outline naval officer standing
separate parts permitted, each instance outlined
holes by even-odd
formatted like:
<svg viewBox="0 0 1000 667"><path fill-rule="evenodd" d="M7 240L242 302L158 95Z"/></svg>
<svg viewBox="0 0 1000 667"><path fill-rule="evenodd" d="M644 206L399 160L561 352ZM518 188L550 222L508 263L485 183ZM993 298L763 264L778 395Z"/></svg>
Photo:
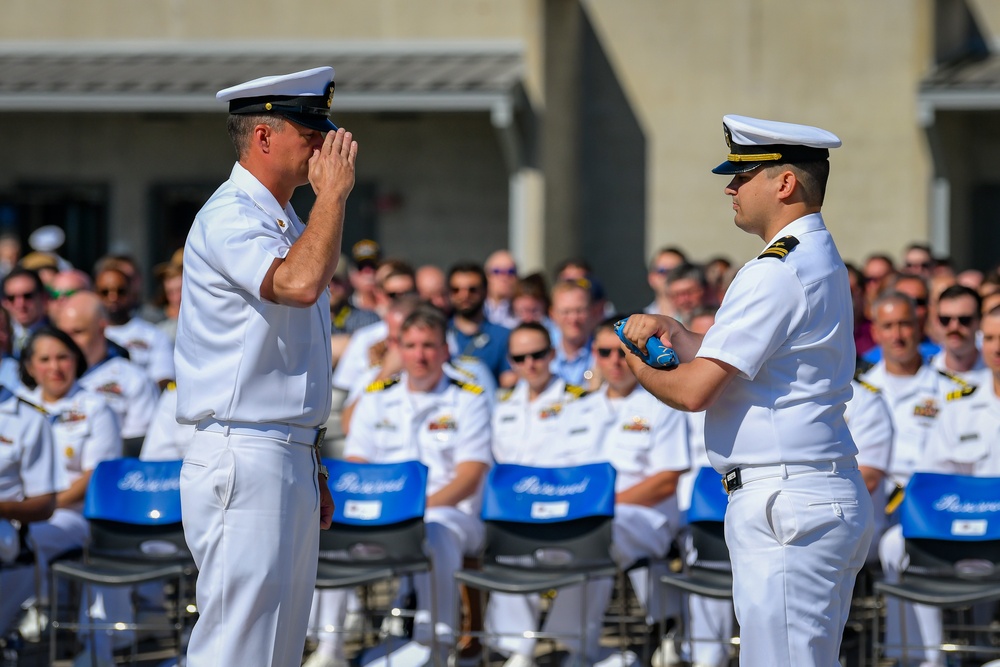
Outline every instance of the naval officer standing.
<svg viewBox="0 0 1000 667"><path fill-rule="evenodd" d="M713 326L702 336L691 332L671 317L648 315L630 316L624 332L641 349L652 335L674 347L682 363L672 371L654 370L634 355L627 357L642 386L669 405L691 411L706 410L705 437L710 462L724 477L729 496L725 528L734 574L734 603L741 630L741 664L835 667L857 572L864 562L872 535L872 505L856 462L857 451L843 417L855 363L850 292L845 266L820 214L829 172L828 152L842 143L834 134L814 127L729 115L724 118L724 131L730 154L713 172L733 176L724 193L732 197L736 226L766 242L763 252L739 271L723 300Z"/></svg>

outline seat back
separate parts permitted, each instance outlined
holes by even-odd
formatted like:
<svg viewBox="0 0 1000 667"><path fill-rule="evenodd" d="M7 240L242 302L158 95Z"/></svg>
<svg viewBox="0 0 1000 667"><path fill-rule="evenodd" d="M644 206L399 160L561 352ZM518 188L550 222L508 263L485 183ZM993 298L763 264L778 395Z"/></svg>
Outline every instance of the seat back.
<svg viewBox="0 0 1000 667"><path fill-rule="evenodd" d="M101 462L93 471L84 501L84 514L90 522L91 536L87 549L88 556L136 561L189 559L189 555L183 533L179 486L181 461L143 461L133 458L121 458Z"/></svg>
<svg viewBox="0 0 1000 667"><path fill-rule="evenodd" d="M730 559L729 551L725 541L724 522L729 497L722 484L720 475L712 468L702 467L697 474L692 489L692 497L690 506L687 512L687 519L692 539L692 547L697 551L697 563L728 563Z"/></svg>
<svg viewBox="0 0 1000 667"><path fill-rule="evenodd" d="M329 471L328 484L335 504L334 525L320 535L320 559L347 563L352 562L366 565L407 563L423 558L424 530L423 518L426 498L427 467L418 461L380 464L323 459Z"/></svg>
<svg viewBox="0 0 1000 667"><path fill-rule="evenodd" d="M921 472L913 474L907 486L900 510L900 522L912 571L939 571L951 574L992 577L997 575L1000 562L1000 478L978 477Z"/></svg>
<svg viewBox="0 0 1000 667"><path fill-rule="evenodd" d="M489 473L484 490L482 517L486 523L486 541L484 549L484 564L539 570L549 569L562 571L589 568L609 561L614 510L615 470L608 462L565 468L541 468L498 463Z"/></svg>

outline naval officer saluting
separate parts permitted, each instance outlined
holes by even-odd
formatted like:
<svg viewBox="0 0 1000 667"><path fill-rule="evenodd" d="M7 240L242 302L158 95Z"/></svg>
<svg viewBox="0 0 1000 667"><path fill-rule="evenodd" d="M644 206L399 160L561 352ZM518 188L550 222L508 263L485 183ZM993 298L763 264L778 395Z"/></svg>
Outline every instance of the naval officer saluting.
<svg viewBox="0 0 1000 667"><path fill-rule="evenodd" d="M857 451L844 419L845 402L850 398L855 356L849 286L845 267L820 213L829 172L828 149L841 146L838 137L819 128L729 115L724 118L724 131L731 153L713 172L733 176L724 193L732 197L736 226L765 240L765 250L741 269L724 297L714 324L703 336L692 333L671 317L648 315L631 316L624 330L628 339L644 349L646 340L655 335L674 348L682 363L672 371L655 370L630 353L628 363L646 389L671 406L692 411L706 410L705 436L710 463L723 475L730 496L725 525L734 574L734 603L741 630L741 664L835 667L857 572L864 562L872 535L872 506L855 459Z"/></svg>
<svg viewBox="0 0 1000 667"><path fill-rule="evenodd" d="M196 596L200 615L189 642L189 667L228 665L288 667L300 665L316 569L319 526L330 527L333 505L317 449L331 405L329 285L340 254L345 201L353 187L357 143L327 118L334 91L332 67L322 67L286 75L264 77L220 91L216 98L229 102L228 130L239 158L229 177L197 214L184 249L183 301L179 315L176 351L178 421L197 425L180 473L184 532L199 571ZM306 227L289 204L294 189L308 182L317 195Z"/></svg>

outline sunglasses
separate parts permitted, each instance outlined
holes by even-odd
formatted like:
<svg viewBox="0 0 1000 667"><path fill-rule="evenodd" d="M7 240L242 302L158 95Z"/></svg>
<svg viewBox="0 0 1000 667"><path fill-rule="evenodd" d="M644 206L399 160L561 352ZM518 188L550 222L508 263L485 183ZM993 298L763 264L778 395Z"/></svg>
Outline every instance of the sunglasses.
<svg viewBox="0 0 1000 667"><path fill-rule="evenodd" d="M102 288L98 289L98 294L105 297L109 296L113 294L117 296L124 295L128 292L127 288Z"/></svg>
<svg viewBox="0 0 1000 667"><path fill-rule="evenodd" d="M395 292L385 291L386 296L390 299L394 300L402 296L411 295L417 293L413 290L408 290L406 291L397 291Z"/></svg>
<svg viewBox="0 0 1000 667"><path fill-rule="evenodd" d="M514 363L519 364L523 363L528 359L539 361L544 359L548 355L552 348L546 347L546 348L533 352L525 353L523 354L511 355L511 359Z"/></svg>
<svg viewBox="0 0 1000 667"><path fill-rule="evenodd" d="M463 286L459 287L454 286L450 286L449 289L452 294L457 294L466 291L472 294L476 294L482 291L482 286L473 286L467 287Z"/></svg>
<svg viewBox="0 0 1000 667"><path fill-rule="evenodd" d="M12 294L6 293L3 294L3 299L7 301L14 302L19 299L28 300L35 298L38 293L37 291L30 291L32 292Z"/></svg>
<svg viewBox="0 0 1000 667"><path fill-rule="evenodd" d="M613 353L617 353L618 359L625 359L625 351L620 348L597 348L596 350L598 354L601 358L609 358Z"/></svg>
<svg viewBox="0 0 1000 667"><path fill-rule="evenodd" d="M908 268L916 268L927 269L932 268L933 264L930 262L908 262L904 265Z"/></svg>
<svg viewBox="0 0 1000 667"><path fill-rule="evenodd" d="M943 327L948 327L953 320L957 320L960 325L964 327L970 327L974 320L974 315L955 316L939 315L938 320Z"/></svg>
<svg viewBox="0 0 1000 667"><path fill-rule="evenodd" d="M517 269L514 267L503 268L497 267L489 269L489 274L496 275L517 276Z"/></svg>

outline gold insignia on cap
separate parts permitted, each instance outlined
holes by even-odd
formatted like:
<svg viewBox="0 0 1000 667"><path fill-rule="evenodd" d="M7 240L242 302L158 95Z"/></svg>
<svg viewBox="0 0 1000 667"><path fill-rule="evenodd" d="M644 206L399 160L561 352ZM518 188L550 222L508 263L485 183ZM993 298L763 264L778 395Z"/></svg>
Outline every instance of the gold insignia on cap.
<svg viewBox="0 0 1000 667"><path fill-rule="evenodd" d="M768 161L776 161L782 158L782 153L741 154L729 153L726 159L731 162L745 162Z"/></svg>
<svg viewBox="0 0 1000 667"><path fill-rule="evenodd" d="M725 140L727 147L731 149L732 145L731 138L731 133L728 127L724 123L724 132Z"/></svg>
<svg viewBox="0 0 1000 667"><path fill-rule="evenodd" d="M265 109L269 111L272 110L272 104L269 102L265 104Z"/></svg>

